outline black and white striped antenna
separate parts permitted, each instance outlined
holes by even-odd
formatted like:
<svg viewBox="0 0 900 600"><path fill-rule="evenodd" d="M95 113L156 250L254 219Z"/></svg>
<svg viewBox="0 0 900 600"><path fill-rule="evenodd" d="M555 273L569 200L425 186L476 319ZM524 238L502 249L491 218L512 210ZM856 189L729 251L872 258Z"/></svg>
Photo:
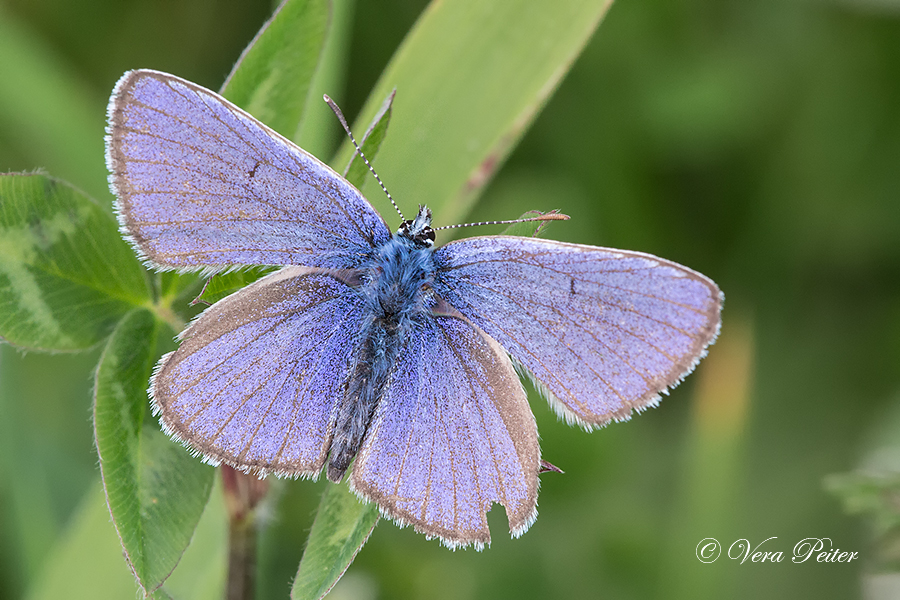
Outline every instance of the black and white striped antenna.
<svg viewBox="0 0 900 600"><path fill-rule="evenodd" d="M341 110L326 93L323 98L335 114L355 147L357 153L364 162L375 178L391 203L402 219L405 221L405 217L393 198L356 141ZM486 221L474 223L460 224L431 228L434 231L457 228L489 225L510 224L538 221L569 220L567 215L551 212L550 213L530 218L508 220Z"/></svg>
<svg viewBox="0 0 900 600"><path fill-rule="evenodd" d="M403 220L405 221L405 217L400 209L376 172L373 167L363 153L361 148L355 139L341 110L333 100L326 94L322 97L335 114L351 140L357 152L376 179L393 206Z"/></svg>
<svg viewBox="0 0 900 600"><path fill-rule="evenodd" d="M571 217L563 214L550 212L552 213L541 215L535 217L509 220L486 221L471 223L450 225L432 228L434 231L457 228L478 226L506 224L513 224L525 222L563 220L567 220Z"/></svg>

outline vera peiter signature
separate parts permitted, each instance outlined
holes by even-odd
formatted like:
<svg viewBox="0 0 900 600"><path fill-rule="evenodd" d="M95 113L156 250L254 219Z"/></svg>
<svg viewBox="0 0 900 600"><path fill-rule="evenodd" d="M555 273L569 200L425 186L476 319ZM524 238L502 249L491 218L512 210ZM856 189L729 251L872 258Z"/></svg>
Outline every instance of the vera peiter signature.
<svg viewBox="0 0 900 600"><path fill-rule="evenodd" d="M791 562L799 564L808 562L829 563L847 563L859 559L859 552L842 550L834 544L831 538L825 537L820 538L809 537L801 540L794 545L790 555ZM761 563L759 562L780 563L786 559L786 552L776 549L774 540L779 538L772 536L754 546L746 539L737 539L729 546L726 554L729 559L736 560L742 564L746 562ZM702 563L711 563L716 561L722 553L722 545L714 538L705 538L699 542L696 548L696 556Z"/></svg>

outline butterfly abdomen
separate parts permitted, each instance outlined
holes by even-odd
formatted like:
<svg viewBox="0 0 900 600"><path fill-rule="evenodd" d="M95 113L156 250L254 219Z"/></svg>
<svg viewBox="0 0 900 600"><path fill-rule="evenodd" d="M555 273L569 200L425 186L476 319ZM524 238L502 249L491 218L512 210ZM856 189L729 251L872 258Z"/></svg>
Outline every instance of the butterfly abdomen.
<svg viewBox="0 0 900 600"><path fill-rule="evenodd" d="M339 407L334 427L327 470L328 479L335 482L340 481L362 444L404 340L409 339L408 334L427 313L434 268L430 248L417 247L407 238L398 235L378 249L358 290L368 306L369 314L359 333L358 352L346 384L344 397Z"/></svg>
<svg viewBox="0 0 900 600"><path fill-rule="evenodd" d="M343 402L339 405L331 446L331 450L327 470L328 480L339 482L359 449L377 405L377 401L383 390L389 374L389 368L396 357L395 344L391 328L374 318L361 334L362 338L355 364L347 381Z"/></svg>

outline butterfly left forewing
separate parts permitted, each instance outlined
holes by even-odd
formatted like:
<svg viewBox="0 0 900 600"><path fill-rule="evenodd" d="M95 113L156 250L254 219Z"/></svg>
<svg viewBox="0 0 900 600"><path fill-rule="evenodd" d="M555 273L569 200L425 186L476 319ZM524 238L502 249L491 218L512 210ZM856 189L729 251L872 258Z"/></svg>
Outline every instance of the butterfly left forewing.
<svg viewBox="0 0 900 600"><path fill-rule="evenodd" d="M298 265L337 268L354 267L362 256L390 237L390 232L375 210L350 183L324 164L213 91L159 71L139 70L126 73L117 83L108 107L107 163L121 226L140 254L158 268L217 271L235 265Z"/></svg>
<svg viewBox="0 0 900 600"><path fill-rule="evenodd" d="M430 537L438 537L451 548L473 545L479 548L491 541L485 514L494 502L504 505L512 534L521 535L535 519L540 455L535 422L520 382L506 354L498 345L463 318L429 317L406 340L351 472L350 484L359 495L378 504L383 514L400 524L408 524Z"/></svg>
<svg viewBox="0 0 900 600"><path fill-rule="evenodd" d="M589 428L629 417L633 410L640 410L657 402L659 394L676 385L695 365L718 334L722 296L717 286L704 276L678 264L646 254L528 238L495 236L465 239L448 244L434 253L437 267L435 291L497 341L534 377L560 415Z"/></svg>

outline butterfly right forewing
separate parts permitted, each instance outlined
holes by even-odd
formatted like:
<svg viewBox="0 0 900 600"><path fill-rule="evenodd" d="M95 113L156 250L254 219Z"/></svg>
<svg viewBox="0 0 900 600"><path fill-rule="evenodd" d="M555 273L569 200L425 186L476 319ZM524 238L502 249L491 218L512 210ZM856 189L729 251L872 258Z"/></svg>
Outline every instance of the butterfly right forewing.
<svg viewBox="0 0 900 600"><path fill-rule="evenodd" d="M535 378L557 411L568 420L590 428L629 417L633 410L640 410L657 402L659 394L674 386L691 371L718 334L722 296L717 286L705 276L675 263L646 254L530 238L493 236L465 239L448 244L436 251L436 292L496 340Z"/></svg>

